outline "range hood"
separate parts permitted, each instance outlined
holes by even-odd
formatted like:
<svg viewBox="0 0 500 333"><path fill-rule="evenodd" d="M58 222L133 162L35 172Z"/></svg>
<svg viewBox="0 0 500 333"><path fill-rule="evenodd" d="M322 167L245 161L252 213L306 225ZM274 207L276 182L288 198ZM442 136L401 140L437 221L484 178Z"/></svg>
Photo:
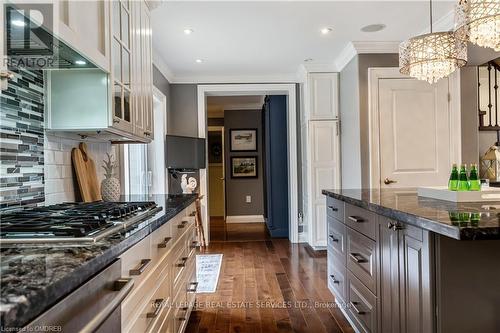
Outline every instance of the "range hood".
<svg viewBox="0 0 500 333"><path fill-rule="evenodd" d="M8 66L12 69L22 67L45 70L61 69L92 68L98 68L92 62L59 39L55 35L49 28L52 24L50 20L52 13L43 13L44 9L43 4L36 10L42 12L45 22L37 22L36 15L32 15L34 5L30 3L29 7L24 8L22 3L20 4L7 4L5 7L5 45L8 62ZM52 9L49 5L44 7L46 12Z"/></svg>

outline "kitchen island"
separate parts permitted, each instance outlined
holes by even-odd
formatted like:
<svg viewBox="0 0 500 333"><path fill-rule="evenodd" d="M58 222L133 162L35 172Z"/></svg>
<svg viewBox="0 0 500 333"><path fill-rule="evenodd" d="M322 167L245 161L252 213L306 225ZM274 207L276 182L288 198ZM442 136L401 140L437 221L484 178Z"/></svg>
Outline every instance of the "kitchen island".
<svg viewBox="0 0 500 333"><path fill-rule="evenodd" d="M154 201L163 208L160 212L148 219L123 232L111 235L95 243L83 244L54 243L50 244L1 244L1 250L0 282L1 286L0 307L1 330L23 328L32 320L78 288L107 267L129 252L133 252L136 246L144 242L147 238L161 230L163 232L173 221L177 221L180 214L186 211L196 201L196 195L154 195L145 197L141 196L122 197L120 201ZM190 223L178 225L183 230L193 230L194 226ZM133 262L130 254L123 261ZM171 237L175 238L171 233L175 231L169 231ZM171 229L178 229L176 224Z"/></svg>
<svg viewBox="0 0 500 333"><path fill-rule="evenodd" d="M322 190L326 197L328 234L328 284L342 310L356 329L362 332L498 332L500 328L500 318L498 310L500 303L500 229L499 215L500 202L470 203L454 203L417 196L416 188L398 189L360 189Z"/></svg>

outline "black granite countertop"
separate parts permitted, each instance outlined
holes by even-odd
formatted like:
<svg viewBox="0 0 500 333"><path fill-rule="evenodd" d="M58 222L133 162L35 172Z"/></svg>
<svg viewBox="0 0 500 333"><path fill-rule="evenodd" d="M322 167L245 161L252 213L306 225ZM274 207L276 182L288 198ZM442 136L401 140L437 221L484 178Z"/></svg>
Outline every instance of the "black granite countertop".
<svg viewBox="0 0 500 333"><path fill-rule="evenodd" d="M336 189L322 190L323 194L356 206L364 208L383 216L406 223L417 226L430 231L459 240L478 240L491 239L500 240L500 201L496 202L457 203L418 196L416 188L399 188L397 189Z"/></svg>
<svg viewBox="0 0 500 333"><path fill-rule="evenodd" d="M60 244L30 245L1 245L0 250L0 330L3 331L7 328L18 328L23 327L38 315L77 288L112 262L122 253L167 222L196 200L196 195L155 195L151 196L136 196L122 197L121 201L154 201L164 209L148 220L142 222L126 233L111 236L93 244L79 245Z"/></svg>

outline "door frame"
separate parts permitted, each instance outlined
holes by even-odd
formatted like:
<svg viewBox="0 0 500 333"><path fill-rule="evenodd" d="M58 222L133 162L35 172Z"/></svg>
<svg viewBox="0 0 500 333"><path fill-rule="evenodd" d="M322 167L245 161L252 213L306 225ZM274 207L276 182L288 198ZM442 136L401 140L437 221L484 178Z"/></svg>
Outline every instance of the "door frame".
<svg viewBox="0 0 500 333"><path fill-rule="evenodd" d="M370 179L369 184L372 189L379 189L381 180L380 167L380 114L378 105L379 87L379 79L401 79L416 80L416 79L400 73L398 67L375 67L368 69L368 109L369 120L369 157ZM461 159L461 132L460 128L461 124L460 93L460 72L456 71L448 77L449 87L449 103L448 105L450 117L450 121L449 125L450 131L450 158L453 163L460 163Z"/></svg>
<svg viewBox="0 0 500 333"><path fill-rule="evenodd" d="M223 215L224 223L226 220L226 215L227 217L226 208L226 173L225 166L226 168L225 155L225 137L224 126L208 126L208 128L207 132L221 132L222 140L222 163L223 197ZM210 167L210 163L207 162L208 170ZM208 139L207 141L207 148L208 146ZM210 219L210 212L208 215Z"/></svg>
<svg viewBox="0 0 500 333"><path fill-rule="evenodd" d="M289 195L288 193L289 207L289 238L292 243L298 243L298 208L297 181L298 177L297 154L297 126L296 85L294 84L242 84L198 85L197 89L198 121L198 136L201 138L207 138L207 111L206 98L209 96L230 96L253 95L287 95L287 110L288 144L289 148L288 155ZM204 196L201 201L203 222L205 237L208 243L210 239L208 202L207 198L208 190L208 184L207 169L200 169L200 194ZM206 160L208 164L208 149L206 149Z"/></svg>
<svg viewBox="0 0 500 333"><path fill-rule="evenodd" d="M152 116L153 120L153 128L154 130L154 125L156 121L155 117L154 102L155 98L159 99L162 105L163 113L164 113L163 120L164 118L163 125L163 146L165 146L166 140L168 116L167 109L168 101L166 95L160 90L157 87L153 86L153 108L152 112L153 112ZM164 168L164 174L165 184L164 182L165 189L165 193L169 194L169 176L166 168ZM166 157L166 153L164 153L164 157Z"/></svg>

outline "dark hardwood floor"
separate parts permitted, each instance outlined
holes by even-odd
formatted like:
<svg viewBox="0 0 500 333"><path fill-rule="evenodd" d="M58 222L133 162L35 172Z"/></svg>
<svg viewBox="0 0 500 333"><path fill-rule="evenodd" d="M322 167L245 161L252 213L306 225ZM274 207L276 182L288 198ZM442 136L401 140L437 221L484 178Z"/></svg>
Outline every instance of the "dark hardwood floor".
<svg viewBox="0 0 500 333"><path fill-rule="evenodd" d="M197 294L197 307L191 314L186 333L232 332L236 333L247 332L310 332L314 333L329 332L354 332L340 311L333 302L334 298L326 285L326 254L313 251L304 244L292 244L286 239L270 239L263 241L227 242L211 242L206 253L223 253L223 262L217 292L212 294Z"/></svg>
<svg viewBox="0 0 500 333"><path fill-rule="evenodd" d="M266 229L265 223L225 223L223 217L210 217L210 237L211 241L246 241L265 240L270 239L269 235Z"/></svg>

